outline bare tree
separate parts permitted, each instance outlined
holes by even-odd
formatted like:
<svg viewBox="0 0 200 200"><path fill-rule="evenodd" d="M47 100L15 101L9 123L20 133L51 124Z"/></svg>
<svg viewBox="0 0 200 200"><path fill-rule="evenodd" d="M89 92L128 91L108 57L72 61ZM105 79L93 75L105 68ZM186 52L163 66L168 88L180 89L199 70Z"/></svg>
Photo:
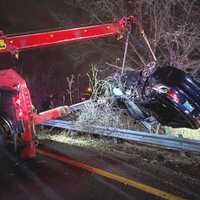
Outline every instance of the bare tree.
<svg viewBox="0 0 200 200"><path fill-rule="evenodd" d="M86 11L90 13L91 17L96 21L105 22L105 20L112 20L125 15L134 15L138 16L143 25L155 54L158 59L158 65L162 66L167 64L169 65L173 65L184 70L191 70L195 72L199 70L200 62L199 50L200 44L200 21L199 23L200 15L200 8L198 0L125 0L100 0L87 2L83 0L75 0L73 5L79 6ZM130 42L130 46L132 51L128 50L127 63L140 68L147 64L152 59L145 44L141 39L140 33L134 28L133 36Z"/></svg>
<svg viewBox="0 0 200 200"><path fill-rule="evenodd" d="M66 77L67 83L67 87L66 91L69 96L70 102L71 105L73 103L73 99L72 95L73 91L73 87L75 82L75 78L74 74L70 75L72 76Z"/></svg>

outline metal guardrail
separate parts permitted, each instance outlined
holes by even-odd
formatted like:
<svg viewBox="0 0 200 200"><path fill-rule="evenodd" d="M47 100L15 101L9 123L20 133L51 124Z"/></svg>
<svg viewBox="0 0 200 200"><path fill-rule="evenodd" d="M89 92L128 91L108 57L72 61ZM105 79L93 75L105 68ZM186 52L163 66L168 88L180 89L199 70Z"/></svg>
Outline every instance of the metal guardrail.
<svg viewBox="0 0 200 200"><path fill-rule="evenodd" d="M113 137L121 139L129 140L148 144L158 145L164 148L169 149L180 150L185 151L196 152L200 153L200 141L178 138L174 136L170 136L147 133L124 129L114 128L110 127L94 126L90 125L92 126L85 125L81 126L71 121L55 120L51 120L49 121L44 123L41 125L66 129L75 131L79 132L83 132L92 134L96 134L104 136Z"/></svg>

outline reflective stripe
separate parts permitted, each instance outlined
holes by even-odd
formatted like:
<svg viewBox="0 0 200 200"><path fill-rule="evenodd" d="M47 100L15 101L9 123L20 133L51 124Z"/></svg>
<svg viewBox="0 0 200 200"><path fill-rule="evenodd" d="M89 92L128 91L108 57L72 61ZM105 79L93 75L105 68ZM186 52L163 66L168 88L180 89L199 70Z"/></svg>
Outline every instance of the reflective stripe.
<svg viewBox="0 0 200 200"><path fill-rule="evenodd" d="M6 49L6 45L5 40L0 39L0 51L2 49Z"/></svg>

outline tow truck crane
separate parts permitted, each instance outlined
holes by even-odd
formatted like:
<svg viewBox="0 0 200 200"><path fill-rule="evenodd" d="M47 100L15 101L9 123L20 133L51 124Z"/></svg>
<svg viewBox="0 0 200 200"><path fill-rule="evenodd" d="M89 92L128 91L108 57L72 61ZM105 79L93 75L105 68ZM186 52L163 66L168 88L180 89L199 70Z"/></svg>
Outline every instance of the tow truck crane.
<svg viewBox="0 0 200 200"><path fill-rule="evenodd" d="M20 148L20 156L23 158L34 158L36 154L36 147L37 143L35 135L35 126L51 119L58 118L68 114L70 111L68 106L58 107L38 114L32 103L30 93L25 80L15 71L11 69L4 70L0 70L0 134L2 137L11 139L15 145L17 144ZM9 36L0 31L0 53L10 53L18 59L21 51L30 49L71 42L103 37L116 36L118 39L123 37L124 33L128 31L133 23L139 24L137 18L133 16L128 17L124 17L117 21L110 23L77 28L71 29L67 29L23 35Z"/></svg>

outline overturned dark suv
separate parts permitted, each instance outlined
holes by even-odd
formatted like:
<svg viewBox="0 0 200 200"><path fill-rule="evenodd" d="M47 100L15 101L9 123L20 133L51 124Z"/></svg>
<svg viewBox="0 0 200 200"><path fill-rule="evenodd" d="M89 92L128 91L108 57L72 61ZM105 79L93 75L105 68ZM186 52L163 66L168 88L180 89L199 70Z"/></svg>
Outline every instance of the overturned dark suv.
<svg viewBox="0 0 200 200"><path fill-rule="evenodd" d="M114 83L113 91L113 95L119 104L124 104L127 109L132 117L143 122L152 116L154 118L163 125L170 126L176 128L180 128L182 127L196 129L200 127L200 84L189 75L183 71L174 67L168 66L164 66L166 67L157 68L148 76L144 77L142 71L138 72L128 72L124 73L121 77L122 87Z"/></svg>

